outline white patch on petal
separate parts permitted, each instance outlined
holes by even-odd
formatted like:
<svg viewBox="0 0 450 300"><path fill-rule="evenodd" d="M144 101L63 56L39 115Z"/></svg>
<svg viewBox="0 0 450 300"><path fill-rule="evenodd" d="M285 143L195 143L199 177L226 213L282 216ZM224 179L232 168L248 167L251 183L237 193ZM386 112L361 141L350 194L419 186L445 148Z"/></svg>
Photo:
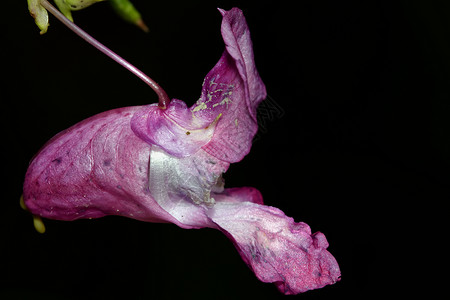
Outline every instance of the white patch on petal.
<svg viewBox="0 0 450 300"><path fill-rule="evenodd" d="M229 164L218 160L202 150L197 151L194 155L182 158L178 158L169 154L157 147L153 145L150 156L149 181L149 189L152 196L162 208L179 220L186 224L186 216L196 218L200 212L199 208L204 207L212 207L215 203L215 199L211 197L211 191L216 192L223 191L223 180L221 176L226 170Z"/></svg>

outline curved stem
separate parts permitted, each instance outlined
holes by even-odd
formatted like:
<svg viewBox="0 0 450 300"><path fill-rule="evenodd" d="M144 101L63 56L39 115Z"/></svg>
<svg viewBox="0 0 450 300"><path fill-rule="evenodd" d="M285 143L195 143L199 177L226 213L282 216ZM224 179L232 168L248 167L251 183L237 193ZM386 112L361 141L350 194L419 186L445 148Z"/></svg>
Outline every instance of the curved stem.
<svg viewBox="0 0 450 300"><path fill-rule="evenodd" d="M170 99L164 90L153 80L133 65L118 55L98 41L68 19L58 10L46 0L41 0L40 4L65 25L71 30L90 44L115 61L124 67L138 77L148 85L155 91L158 96L159 102L159 107L162 109L166 109L167 105L170 103Z"/></svg>

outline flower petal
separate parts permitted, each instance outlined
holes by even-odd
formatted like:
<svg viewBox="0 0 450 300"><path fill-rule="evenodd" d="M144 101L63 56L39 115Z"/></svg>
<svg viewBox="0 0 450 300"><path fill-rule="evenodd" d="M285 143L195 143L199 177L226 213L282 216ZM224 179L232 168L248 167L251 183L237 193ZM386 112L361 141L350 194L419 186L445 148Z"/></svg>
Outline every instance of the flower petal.
<svg viewBox="0 0 450 300"><path fill-rule="evenodd" d="M249 29L241 10L234 8L229 11L219 10L223 16L221 32L226 46L226 50L217 64L207 75L204 81L201 97L191 109L197 119L211 121L219 114L223 114L215 129L213 138L203 149L217 158L231 163L239 161L250 151L252 140L257 131L256 110L257 106L266 96L265 86L260 78L255 66Z"/></svg>
<svg viewBox="0 0 450 300"><path fill-rule="evenodd" d="M311 231L308 225L304 223L295 223L292 218L287 217L279 209L248 202L223 202L219 198L216 205L208 211L208 215L234 243L241 256L261 281L275 283L279 290L286 294L296 294L315 289L334 283L340 279L340 272L338 264L332 255L326 250L328 244L324 235L319 232L311 235Z"/></svg>
<svg viewBox="0 0 450 300"><path fill-rule="evenodd" d="M250 112L253 118L256 118L256 107L266 96L266 91L265 86L260 77L257 71L254 59L252 43L249 29L242 11L238 8L234 8L229 11L219 9L223 17L222 26L222 34L226 47L226 49L230 56L234 59L237 68L241 77L248 88L247 103Z"/></svg>
<svg viewBox="0 0 450 300"><path fill-rule="evenodd" d="M166 152L179 158L192 155L209 142L212 138L216 122L202 123L195 119L183 101L173 99L166 109L161 109L155 104L145 106L134 115L131 121L131 127L135 134L150 145L157 145Z"/></svg>
<svg viewBox="0 0 450 300"><path fill-rule="evenodd" d="M216 159L202 150L200 150L193 155L185 158L178 158L170 155L157 147L153 147L151 153L149 175L149 187L152 197L156 200L158 204L180 223L182 228L191 228L216 227L206 215L204 210L213 205L215 201L211 194L211 191L219 180L220 182L222 173L227 170L229 164ZM219 191L223 190L223 186L221 186Z"/></svg>
<svg viewBox="0 0 450 300"><path fill-rule="evenodd" d="M127 107L102 113L85 120L58 134L45 145L32 161L27 171L24 186L24 202L28 209L34 214L48 218L63 220L72 220L82 218L95 218L107 215L120 215L150 222L178 222L174 218L159 206L151 196L148 187L148 171L151 146L140 139L131 131L129 124L132 116L141 107Z"/></svg>

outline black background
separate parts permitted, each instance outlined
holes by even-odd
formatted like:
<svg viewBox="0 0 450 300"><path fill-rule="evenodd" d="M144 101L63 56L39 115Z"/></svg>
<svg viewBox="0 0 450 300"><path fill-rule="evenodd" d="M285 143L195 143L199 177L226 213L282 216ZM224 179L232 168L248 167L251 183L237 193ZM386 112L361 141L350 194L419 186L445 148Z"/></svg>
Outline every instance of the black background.
<svg viewBox="0 0 450 300"><path fill-rule="evenodd" d="M225 174L226 186L254 186L261 191L267 204L280 208L288 215L325 234L330 244L329 250L341 265L342 279L339 283L294 297L305 299L343 298L364 299L370 296L397 293L401 296L424 288L431 292L438 286L438 274L422 268L427 265L443 267L443 240L436 233L446 220L441 216L449 195L450 127L449 69L450 65L450 4L446 1L300 1L293 7L294 1L135 1L151 31L148 35L118 19L104 2L73 14L77 24L160 83L170 96L193 104L199 96L203 78L218 60L224 48L220 33L221 16L215 7L227 9L237 6L243 9L252 34L257 67L266 85L271 102L281 109L277 115L263 117L261 131L249 155ZM114 108L156 102L156 95L143 83L70 32L52 17L49 32L42 37L28 13L26 1L12 1L3 8L1 19L1 106L2 176L0 262L0 299L7 299L276 299L284 298L272 284L261 284L242 261L229 240L221 233L212 229L184 230L169 224L154 224L116 217L68 222L45 220L47 231L43 236L35 232L29 215L18 206L24 174L31 157L54 134L91 115Z"/></svg>

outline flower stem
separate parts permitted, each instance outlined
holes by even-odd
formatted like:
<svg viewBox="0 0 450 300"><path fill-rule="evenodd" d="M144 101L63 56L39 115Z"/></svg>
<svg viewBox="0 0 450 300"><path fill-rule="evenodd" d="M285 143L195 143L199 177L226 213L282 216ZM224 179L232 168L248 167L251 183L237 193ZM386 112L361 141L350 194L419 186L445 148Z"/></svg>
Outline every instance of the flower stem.
<svg viewBox="0 0 450 300"><path fill-rule="evenodd" d="M68 19L52 5L46 0L40 0L40 4L66 26L75 33L97 49L124 67L135 75L143 81L153 89L158 96L159 102L159 107L162 109L166 109L167 105L170 103L170 99L164 90L153 80L133 65L118 55L98 41Z"/></svg>

